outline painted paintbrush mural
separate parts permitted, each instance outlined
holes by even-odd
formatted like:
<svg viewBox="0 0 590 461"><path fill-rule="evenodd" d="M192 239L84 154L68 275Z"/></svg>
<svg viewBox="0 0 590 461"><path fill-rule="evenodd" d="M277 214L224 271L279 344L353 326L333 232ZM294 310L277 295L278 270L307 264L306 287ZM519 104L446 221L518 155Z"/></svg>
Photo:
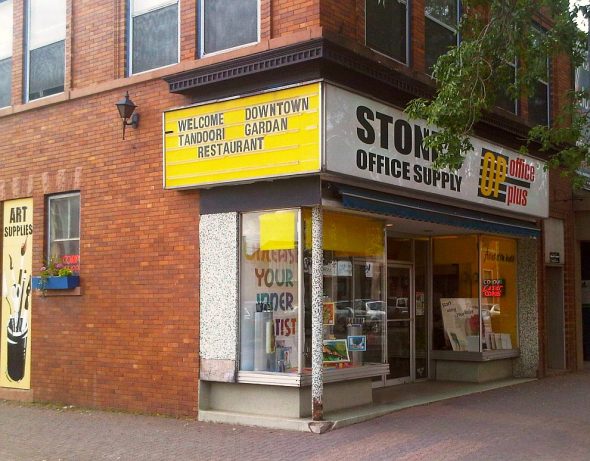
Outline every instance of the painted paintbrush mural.
<svg viewBox="0 0 590 461"><path fill-rule="evenodd" d="M2 282L2 318L0 336L0 386L23 389L30 389L31 331L31 288L33 232L33 200L29 198L4 202Z"/></svg>

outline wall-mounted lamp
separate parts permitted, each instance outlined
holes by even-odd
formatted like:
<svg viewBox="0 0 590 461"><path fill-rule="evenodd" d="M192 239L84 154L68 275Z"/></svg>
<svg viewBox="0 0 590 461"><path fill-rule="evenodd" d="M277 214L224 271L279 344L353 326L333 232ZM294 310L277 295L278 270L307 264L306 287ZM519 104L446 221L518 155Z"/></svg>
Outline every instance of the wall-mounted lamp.
<svg viewBox="0 0 590 461"><path fill-rule="evenodd" d="M126 126L130 125L134 128L137 128L139 120L139 114L135 113L134 112L137 106L130 100L128 92L126 92L125 97L117 102L116 105L123 123L123 139L125 139L125 132Z"/></svg>

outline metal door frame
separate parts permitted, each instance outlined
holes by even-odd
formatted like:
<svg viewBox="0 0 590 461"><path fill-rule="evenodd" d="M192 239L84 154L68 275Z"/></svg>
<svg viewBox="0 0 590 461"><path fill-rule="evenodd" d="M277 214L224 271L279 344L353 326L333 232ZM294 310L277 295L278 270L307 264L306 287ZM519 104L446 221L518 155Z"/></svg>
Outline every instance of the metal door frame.
<svg viewBox="0 0 590 461"><path fill-rule="evenodd" d="M388 386L413 382L415 381L416 372L415 353L415 284L414 263L396 262L388 262L386 266L385 281L385 288L386 310L387 308L387 302L389 298L388 293L388 287L387 280L390 268L407 269L409 273L409 279L410 283L409 292L409 320L400 320L404 322L409 322L409 340L410 362L410 372L409 376L398 378L387 379L385 374L382 380L384 386ZM389 321L386 316L386 326L384 334L384 358L388 361L389 357L387 357L388 351L388 337ZM412 261L414 256L413 253L413 241L412 244Z"/></svg>

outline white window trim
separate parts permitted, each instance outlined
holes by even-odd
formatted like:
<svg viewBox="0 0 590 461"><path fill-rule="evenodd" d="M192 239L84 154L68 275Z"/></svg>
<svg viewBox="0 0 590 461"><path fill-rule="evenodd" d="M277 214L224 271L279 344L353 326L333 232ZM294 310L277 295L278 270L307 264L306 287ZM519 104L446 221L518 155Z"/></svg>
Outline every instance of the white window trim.
<svg viewBox="0 0 590 461"><path fill-rule="evenodd" d="M198 11L199 19L199 31L198 35L199 39L199 58L214 56L250 46L261 42L261 0L257 0L257 40L255 41L243 44L233 47L209 53L205 53L204 48L204 11L205 7L204 2L207 0L199 0L199 7Z"/></svg>
<svg viewBox="0 0 590 461"><path fill-rule="evenodd" d="M79 221L78 238L73 238L57 239L53 240L54 242L77 241L81 242L81 196L80 192L70 192L72 193L57 194L51 195L47 197L47 211L46 209L47 217L47 236L45 244L46 246L46 254L48 259L52 257L51 252L51 217L50 213L51 207L51 201L56 199L60 199L78 196L80 203L80 212Z"/></svg>
<svg viewBox="0 0 590 461"><path fill-rule="evenodd" d="M459 23L461 16L461 0L455 0L456 12L457 17L456 24L454 28L443 22L427 14L425 5L424 14L425 20L429 20L447 29L455 34L455 46L459 46L461 40L458 28ZM426 56L426 39L424 45L424 52ZM431 76L429 69L426 69L426 73Z"/></svg>
<svg viewBox="0 0 590 461"><path fill-rule="evenodd" d="M10 15L9 17L10 21L10 35L9 54L2 56L0 56L0 61L2 61L6 59L12 58L13 54L14 40L14 2L11 0L7 0L11 2Z"/></svg>
<svg viewBox="0 0 590 461"><path fill-rule="evenodd" d="M367 13L366 0L365 1L365 28L364 33L365 41L365 45L374 52L382 56L386 57L407 67L409 66L410 60L410 8L408 0L404 0L406 8L406 32L405 36L406 44L406 58L405 62L397 59L381 51L375 49L367 45Z"/></svg>
<svg viewBox="0 0 590 461"><path fill-rule="evenodd" d="M456 14L457 19L456 20L455 27L452 27L445 23L434 17L429 15L426 11L426 5L424 11L425 18L426 18L442 26L448 30L456 34L457 42L457 46L459 43L459 39L458 26L460 19L461 9L460 0L455 0Z"/></svg>
<svg viewBox="0 0 590 461"><path fill-rule="evenodd" d="M24 90L25 102L30 102L30 93L29 89L30 79L30 57L31 51L63 41L64 43L64 50L65 52L65 44L67 36L67 17L65 18L66 24L66 36L62 39L47 43L35 48L30 48L31 16L31 2L26 0L26 30L25 53L25 59L24 86L25 86ZM33 99L35 101L40 100L64 93L63 91L61 92ZM65 91L65 81L66 53L64 52L64 89Z"/></svg>
<svg viewBox="0 0 590 461"><path fill-rule="evenodd" d="M546 80L540 78L536 80L542 84L546 86L547 110L547 126L551 126L551 107L552 109L551 98L550 86L551 76L551 62L549 56L547 56L546 61L546 67L547 71L545 76ZM540 34L546 34L547 30L537 23L533 23L533 30ZM530 120L530 113L529 118Z"/></svg>
<svg viewBox="0 0 590 461"><path fill-rule="evenodd" d="M0 110L1 109L13 106L11 105L13 104L9 104L5 106L0 106ZM2 61L10 59L12 60L12 56L7 57L2 59L0 59L0 61ZM12 90L11 88L10 96L9 100L13 99L12 98ZM12 72L13 63L11 63L11 70Z"/></svg>
<svg viewBox="0 0 590 461"><path fill-rule="evenodd" d="M139 75L159 69L169 67L178 64L180 61L181 25L181 6L179 0L171 0L163 3L157 7L156 7L142 11L138 14L133 15L133 4L134 0L129 0L128 4L127 25L129 32L129 37L127 43L127 57L128 63L127 76ZM177 10L177 55L176 62L162 66L149 69L139 72L133 72L133 34L134 30L133 25L133 19L140 16L174 5L174 4L178 5Z"/></svg>
<svg viewBox="0 0 590 461"><path fill-rule="evenodd" d="M504 61L506 64L514 69L514 75L515 77L513 83L516 81L516 73L518 69L518 63L516 57L512 62L508 61ZM518 115L519 109L519 100L520 99L516 98L513 100L514 104L513 106L514 110L515 111L507 111L509 112L515 114L513 115ZM498 108L505 110L507 110L500 107Z"/></svg>

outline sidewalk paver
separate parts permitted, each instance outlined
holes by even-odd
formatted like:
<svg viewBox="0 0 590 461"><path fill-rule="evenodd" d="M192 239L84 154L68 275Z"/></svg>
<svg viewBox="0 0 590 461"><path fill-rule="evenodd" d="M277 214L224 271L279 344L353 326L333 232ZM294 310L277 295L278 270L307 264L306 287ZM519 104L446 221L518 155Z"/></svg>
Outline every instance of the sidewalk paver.
<svg viewBox="0 0 590 461"><path fill-rule="evenodd" d="M0 461L107 460L332 460L566 460L590 460L590 371L553 377L402 410L379 418L320 435L238 426L211 424L188 420L81 409L55 407L0 401Z"/></svg>

